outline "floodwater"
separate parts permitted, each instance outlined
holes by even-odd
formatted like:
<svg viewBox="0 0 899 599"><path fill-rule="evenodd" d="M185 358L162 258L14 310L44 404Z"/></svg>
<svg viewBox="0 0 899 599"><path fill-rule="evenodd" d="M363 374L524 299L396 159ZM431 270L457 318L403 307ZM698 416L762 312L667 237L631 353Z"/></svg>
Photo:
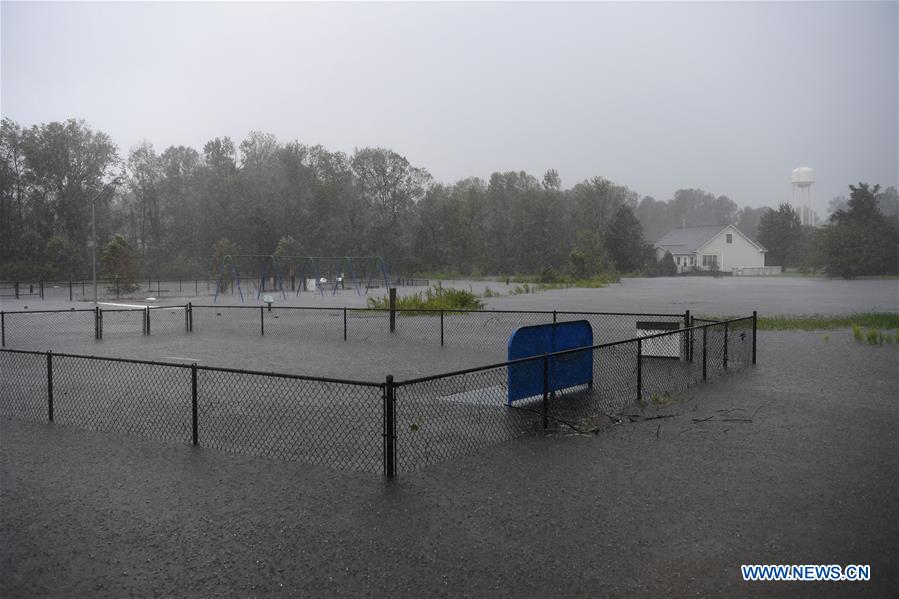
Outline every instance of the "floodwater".
<svg viewBox="0 0 899 599"><path fill-rule="evenodd" d="M842 314L868 311L899 312L899 282L895 279L874 279L852 280L773 276L769 277L696 277L628 278L600 289L571 288L530 293L512 294L518 285L500 280L450 280L442 282L443 286L469 290L481 296L488 288L499 296L485 300L488 307L494 309L624 312L651 312L678 313L689 309L695 314L747 314L755 310L762 314ZM113 304L125 304L137 306L183 304L190 301L196 304L213 304L213 296L200 285L198 295L194 295L192 282L162 282L161 291L154 285L152 292L140 292L127 299L101 299L105 308L114 308ZM333 293L329 292L267 292L277 305L341 307L364 307L369 298L385 296L385 289L372 289L366 294L357 294L352 288ZM24 296L18 300L8 297L0 297L0 309L8 311L27 309L32 310L92 307L90 289L75 288L74 301L69 303L67 288L46 288L44 301L35 296ZM262 301L252 289L245 289L243 305L260 305ZM240 296L228 293L217 298L220 305L240 305ZM425 287L400 287L397 292L402 295L424 291ZM152 296L154 301L146 301L146 296Z"/></svg>

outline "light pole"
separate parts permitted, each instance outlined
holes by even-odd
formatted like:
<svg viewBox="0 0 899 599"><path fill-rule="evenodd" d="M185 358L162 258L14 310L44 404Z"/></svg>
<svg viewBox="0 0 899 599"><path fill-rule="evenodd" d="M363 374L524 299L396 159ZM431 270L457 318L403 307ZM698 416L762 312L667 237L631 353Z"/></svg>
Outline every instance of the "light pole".
<svg viewBox="0 0 899 599"><path fill-rule="evenodd" d="M91 200L91 213L92 235L92 241L91 245L92 251L92 268L94 295L94 301L95 307L98 303L97 271L96 252L95 210L95 202L110 188L115 185L120 181L121 177L116 177L102 188Z"/></svg>

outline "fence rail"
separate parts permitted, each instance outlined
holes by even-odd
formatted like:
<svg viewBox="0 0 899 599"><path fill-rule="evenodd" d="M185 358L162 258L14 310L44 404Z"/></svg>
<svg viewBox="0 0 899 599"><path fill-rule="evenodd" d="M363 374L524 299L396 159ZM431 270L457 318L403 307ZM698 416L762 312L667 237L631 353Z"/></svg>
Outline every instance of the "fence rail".
<svg viewBox="0 0 899 599"><path fill-rule="evenodd" d="M97 296L106 299L129 297L138 294L152 294L156 297L192 297L214 296L218 276L210 275L192 276L148 276L140 277L128 283L118 278L98 278L97 283ZM0 298L22 299L31 298L66 300L71 301L92 299L94 295L93 280L91 276L57 279L32 279L0 280ZM399 287L430 287L430 279L399 277L389 281L390 286ZM243 277L253 292L258 292L260 287L264 290L277 291L275 284L259 283L259 277ZM303 282L293 276L284 276L282 283L285 291L295 292L303 286ZM228 282L228 293L235 293ZM370 285L369 288L379 288L383 285Z"/></svg>
<svg viewBox="0 0 899 599"><path fill-rule="evenodd" d="M554 423L581 431L596 417L615 415L631 406L667 402L674 393L756 362L756 313L748 317L708 323L650 335L403 381L386 376L382 383L163 362L8 349L0 350L0 416L60 424L86 429L143 436L167 442L200 445L217 449L312 463L335 468L385 473L388 477L420 468L534 431L545 430ZM589 377L569 386L559 387L559 378L573 362L588 364ZM530 395L512 398L511 377L532 390ZM659 356L659 348L677 347L677 357Z"/></svg>
<svg viewBox="0 0 899 599"><path fill-rule="evenodd" d="M682 314L501 310L448 310L304 307L290 306L222 306L187 303L179 305L138 308L1 311L0 316L0 347L46 347L55 343L92 338L96 340L125 336L215 332L234 335L251 335L328 340L385 341L389 339L411 343L472 348L504 348L511 334L519 327L582 320L590 322L596 340L610 342L634 337L639 319L650 319L680 328L692 321L689 311Z"/></svg>

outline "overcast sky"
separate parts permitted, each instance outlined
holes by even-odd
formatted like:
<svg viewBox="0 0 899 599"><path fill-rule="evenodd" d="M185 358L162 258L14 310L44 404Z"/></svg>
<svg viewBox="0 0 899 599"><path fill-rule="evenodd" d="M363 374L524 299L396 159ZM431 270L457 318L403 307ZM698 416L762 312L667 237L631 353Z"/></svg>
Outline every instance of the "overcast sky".
<svg viewBox="0 0 899 599"><path fill-rule="evenodd" d="M180 143L199 149L212 137L228 135L238 143L251 129L272 132L282 141L294 140L349 152L363 146L391 147L444 182L506 170L525 170L539 177L548 168L557 168L566 187L598 174L658 199L669 199L677 188L699 187L752 206L771 205L790 199L790 170L804 164L817 170L819 207L858 180L897 184L897 53L897 3L855 3L340 4L2 3L2 115L25 125L77 117L112 136L123 154L143 138L160 150Z"/></svg>

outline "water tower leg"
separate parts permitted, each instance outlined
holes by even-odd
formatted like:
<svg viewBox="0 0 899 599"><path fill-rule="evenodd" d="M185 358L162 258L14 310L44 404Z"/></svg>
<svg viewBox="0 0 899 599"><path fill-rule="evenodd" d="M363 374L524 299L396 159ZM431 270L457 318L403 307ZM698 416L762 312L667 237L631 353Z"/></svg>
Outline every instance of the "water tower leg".
<svg viewBox="0 0 899 599"><path fill-rule="evenodd" d="M814 227L816 223L815 220L815 206L814 189L814 185L809 186L809 191L811 200L811 204L810 225Z"/></svg>

